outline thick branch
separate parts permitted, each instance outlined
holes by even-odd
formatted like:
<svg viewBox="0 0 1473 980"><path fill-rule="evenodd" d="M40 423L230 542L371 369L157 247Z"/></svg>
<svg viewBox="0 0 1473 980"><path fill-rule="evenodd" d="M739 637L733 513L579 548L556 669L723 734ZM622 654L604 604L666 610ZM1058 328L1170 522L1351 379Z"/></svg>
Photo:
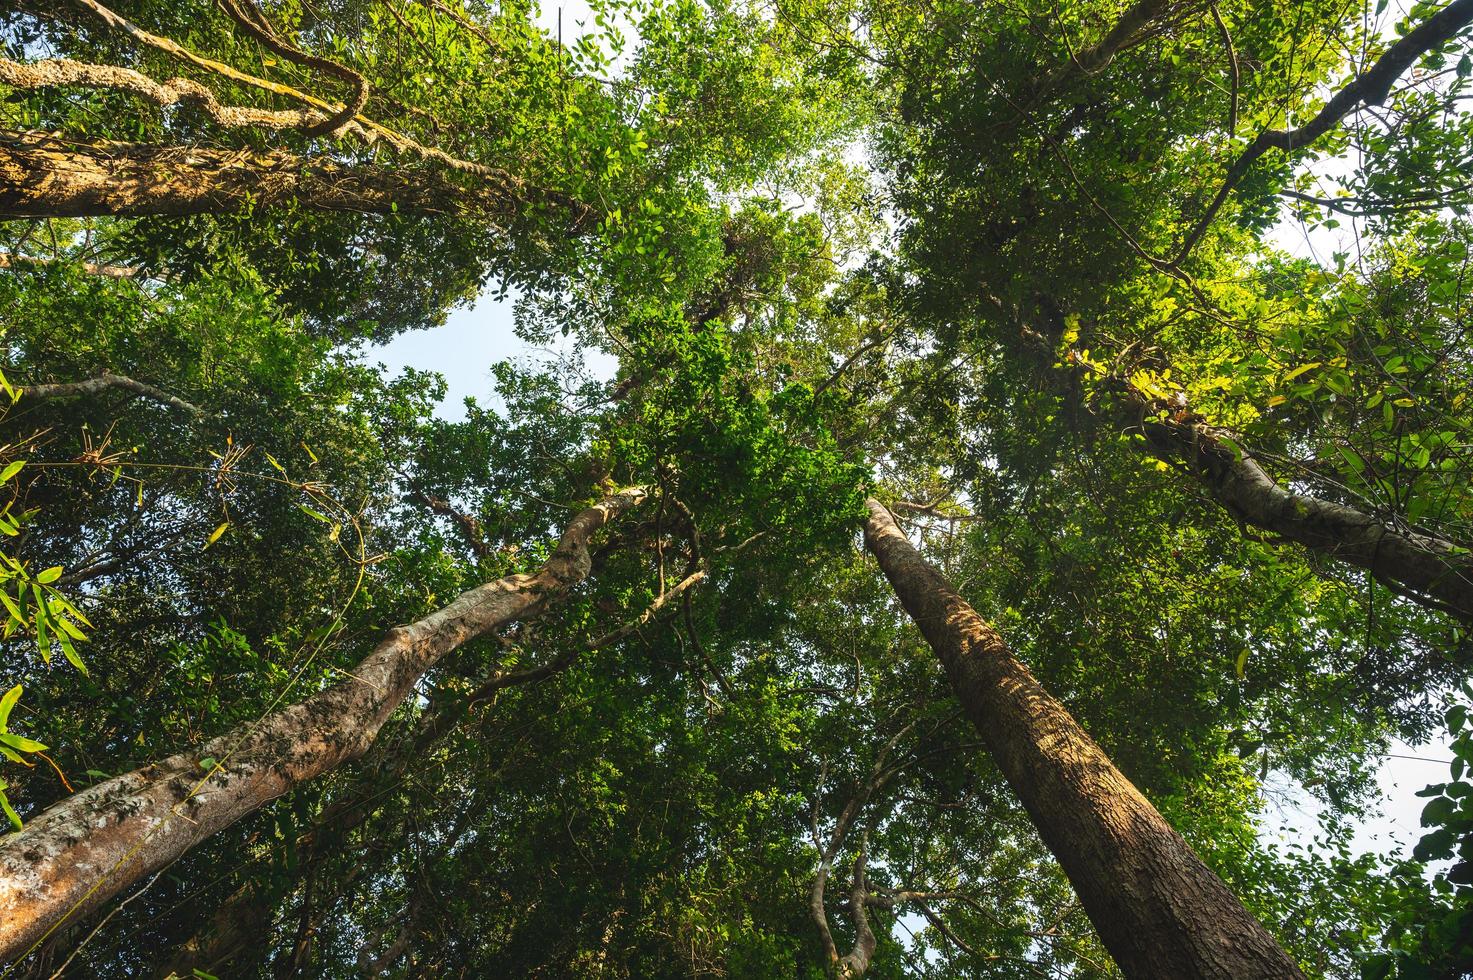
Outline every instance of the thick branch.
<svg viewBox="0 0 1473 980"><path fill-rule="evenodd" d="M468 696L439 706L421 716L407 745L395 747L387 761L364 767L354 784L333 799L317 818L317 827L299 838L296 876L300 881L327 855L335 851L349 832L364 823L387 791L404 778L405 770L419 762L477 706L491 699L501 689L544 679L569 666L580 655L614 643L648 623L676 597L705 578L705 572L698 572L675 586L633 620L601 636L579 644L543 667L511 672L496 671ZM255 887L241 887L224 901L204 931L179 946L163 973L172 971L186 977L192 966L218 974L252 937L252 929L240 925L269 919L269 904L262 884Z"/></svg>
<svg viewBox="0 0 1473 980"><path fill-rule="evenodd" d="M513 575L478 586L416 623L394 628L346 679L310 697L174 757L94 785L33 818L22 831L0 839L0 961L17 958L72 916L85 914L143 876L165 866L203 840L306 781L362 754L426 670L462 644L541 610L550 599L584 579L591 566L590 541L595 531L643 499L646 491L637 487L614 495L573 517L548 562L535 573Z"/></svg>
<svg viewBox="0 0 1473 980"><path fill-rule="evenodd" d="M1078 53L1074 59L1082 70L1090 74L1095 74L1107 67L1119 52L1137 43L1138 37L1149 24L1163 14L1171 5L1170 0L1140 0L1127 10L1099 43Z"/></svg>
<svg viewBox="0 0 1473 980"><path fill-rule="evenodd" d="M575 232L591 211L587 206L555 193L530 191L517 181L479 180L472 188L450 182L441 172L419 168L384 168L372 165L342 166L324 157L306 159L284 151L228 150L195 146L173 147L117 143L85 144L63 141L41 133L0 133L0 218L177 215L223 212L250 205L263 209L293 203L315 210L386 214L401 210L428 213L473 213L495 221L510 221L525 207L547 205L570 212Z"/></svg>
<svg viewBox="0 0 1473 980"><path fill-rule="evenodd" d="M324 114L315 110L287 110L279 111L222 105L210 89L190 79L174 78L160 83L137 71L117 66L84 63L68 59L51 59L22 63L0 58L0 83L22 89L35 89L66 86L123 91L164 108L182 102L196 105L218 125L227 128L255 126L271 129L301 129L321 120Z"/></svg>
<svg viewBox="0 0 1473 980"><path fill-rule="evenodd" d="M121 390L196 416L201 416L205 413L197 406L160 389L125 376L104 371L99 377L76 382L28 385L21 388L22 397L34 400L47 400L72 397L91 397L109 390Z"/></svg>
<svg viewBox="0 0 1473 980"><path fill-rule="evenodd" d="M1406 597L1429 607L1446 610L1466 621L1473 621L1473 556L1468 547L1435 535L1394 526L1383 519L1348 505L1284 489L1245 449L1234 433L1201 423L1191 416L1178 420L1174 414L1161 418L1154 405L1134 393L1130 399L1148 450L1159 457L1185 462L1211 496L1242 522L1370 572L1378 580L1407 587Z"/></svg>

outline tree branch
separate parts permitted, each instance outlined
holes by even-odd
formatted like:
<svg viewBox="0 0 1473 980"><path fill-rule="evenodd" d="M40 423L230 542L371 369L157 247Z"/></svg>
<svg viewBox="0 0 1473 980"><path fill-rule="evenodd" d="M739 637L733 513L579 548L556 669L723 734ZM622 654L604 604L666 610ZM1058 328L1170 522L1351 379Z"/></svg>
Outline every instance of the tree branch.
<svg viewBox="0 0 1473 980"><path fill-rule="evenodd" d="M1255 163L1271 148L1289 151L1303 148L1328 132L1359 104L1380 105L1385 102L1395 81L1425 53L1444 44L1473 22L1473 0L1454 0L1390 46L1369 69L1341 88L1309 122L1293 130L1265 130L1244 149L1228 171L1212 202L1193 226L1170 265L1176 267L1182 264L1199 241L1229 196Z"/></svg>
<svg viewBox="0 0 1473 980"><path fill-rule="evenodd" d="M50 258L24 255L13 253L0 253L0 268L7 269L25 268L27 266L63 265L74 264L89 274L121 279L133 279L143 275L142 270L136 267L74 260L66 257Z"/></svg>
<svg viewBox="0 0 1473 980"><path fill-rule="evenodd" d="M0 218L183 215L217 212L249 204L260 209L292 202L314 210L382 214L408 210L423 213L472 213L497 222L513 219L526 206L540 203L566 209L572 217L570 233L577 233L593 213L589 206L558 192L533 189L511 176L463 187L435 170L341 165L324 156L304 158L283 150L221 149L199 146L161 146L110 142L88 143L60 139L46 133L0 133Z"/></svg>
<svg viewBox="0 0 1473 980"><path fill-rule="evenodd" d="M486 541L481 523L475 517L456 508L447 500L426 493L415 491L410 494L410 498L426 507L434 513L448 518L457 525L467 544L478 558L488 559L496 552Z"/></svg>
<svg viewBox="0 0 1473 980"><path fill-rule="evenodd" d="M290 44L279 36L264 15L251 0L217 0L227 14L270 50L287 60L307 68L315 69L352 85L353 94L336 113L307 128L304 132L309 136L327 135L335 137L341 134L367 103L369 95L368 83L361 74L332 60L315 56Z"/></svg>
<svg viewBox="0 0 1473 980"><path fill-rule="evenodd" d="M181 102L196 105L218 125L227 128L255 126L271 129L305 129L323 118L323 114L314 110L268 110L222 105L210 89L193 80L176 77L160 83L137 71L115 66L83 63L67 59L51 59L22 63L0 58L0 82L15 88L28 89L68 86L124 91L164 108Z"/></svg>
<svg viewBox="0 0 1473 980"><path fill-rule="evenodd" d="M1383 518L1346 504L1285 489L1247 452L1238 434L1206 424L1199 417L1149 398L1125 380L1115 383L1132 420L1129 426L1145 436L1147 450L1161 459L1183 462L1209 494L1240 521L1362 569L1414 601L1473 623L1473 555L1468 547L1438 535L1396 526Z"/></svg>
<svg viewBox="0 0 1473 980"><path fill-rule="evenodd" d="M171 39L146 31L94 0L73 0L78 4L95 14L111 27L123 31L142 44L164 52L198 67L240 83L290 98L308 105L331 117L323 123L334 121L343 109L290 86L270 81L239 70L229 65L196 54ZM502 169L455 157L437 148L428 146L362 115L357 115L337 129L343 132L352 132L371 144L381 139L395 149L464 173L517 185L522 182Z"/></svg>
<svg viewBox="0 0 1473 980"><path fill-rule="evenodd" d="M591 569L590 540L598 530L645 498L645 489L630 487L573 516L547 562L532 574L514 574L475 587L413 624L393 628L344 680L173 757L94 784L31 819L23 830L0 838L0 959L17 960L75 915L86 914L139 879L168 865L202 841L296 787L364 753L393 712L408 697L426 671L462 644L543 611L550 600L581 582Z"/></svg>
<svg viewBox="0 0 1473 980"><path fill-rule="evenodd" d="M39 384L20 386L22 397L38 400L94 396L108 390L122 390L198 417L205 415L201 408L158 388L122 375L112 373L105 370L98 378L66 383Z"/></svg>

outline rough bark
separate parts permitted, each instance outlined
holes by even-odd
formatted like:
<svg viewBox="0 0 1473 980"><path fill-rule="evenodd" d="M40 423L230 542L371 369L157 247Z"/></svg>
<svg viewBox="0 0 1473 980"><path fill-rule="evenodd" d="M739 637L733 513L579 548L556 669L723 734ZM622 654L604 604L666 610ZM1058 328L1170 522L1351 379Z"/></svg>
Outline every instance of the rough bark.
<svg viewBox="0 0 1473 980"><path fill-rule="evenodd" d="M1355 507L1283 488L1229 432L1188 419L1160 418L1154 405L1129 395L1126 400L1135 416L1132 422L1146 437L1146 449L1160 458L1185 462L1209 494L1240 521L1367 571L1407 599L1473 622L1473 555L1467 547L1437 535L1395 525Z"/></svg>
<svg viewBox="0 0 1473 980"><path fill-rule="evenodd" d="M255 126L270 129L303 129L327 116L322 111L313 109L280 111L222 105L212 91L200 83L186 78L173 78L160 83L134 70L112 65L90 64L67 59L47 59L23 63L0 58L0 83L19 89L37 89L53 87L77 87L125 91L163 108L179 103L188 103L196 106L218 125L228 128Z"/></svg>
<svg viewBox="0 0 1473 980"><path fill-rule="evenodd" d="M304 782L362 754L423 673L446 654L470 640L538 611L550 598L581 581L591 569L590 538L600 527L644 498L644 490L635 488L614 495L572 518L550 560L535 573L508 576L467 591L440 610L412 624L394 628L342 682L187 752L92 786L30 820L24 830L0 839L0 961L17 958L68 918L83 915L144 876L168 865L196 844ZM207 774L200 760L219 760Z"/></svg>
<svg viewBox="0 0 1473 980"><path fill-rule="evenodd" d="M496 670L464 698L436 707L420 719L411 740L362 774L321 812L314 828L298 840L295 875L289 887L315 873L324 858L334 852L348 835L368 820L414 764L421 760L476 708L493 699L500 690L544 680L572 665L579 657L626 639L707 578L705 570L696 570L653 601L639 616L599 637L575 646L539 666L513 671ZM189 976L192 969L219 974L227 968L240 975L246 965L235 958L263 955L264 927L269 924L271 907L281 897L246 885L229 895L204 927L176 949L159 975ZM249 932L242 922L252 923Z"/></svg>
<svg viewBox="0 0 1473 980"><path fill-rule="evenodd" d="M1013 656L1002 639L908 541L884 506L871 498L865 540L903 604L941 660L960 703L1072 883L1106 947L1128 977L1155 980L1254 980L1258 978L1303 978L1300 971L1263 928L1067 712Z"/></svg>
<svg viewBox="0 0 1473 980"><path fill-rule="evenodd" d="M95 396L107 390L123 391L196 416L204 415L203 410L191 403L158 388L122 375L104 371L99 377L76 382L25 385L20 388L22 397L33 400L46 400L73 397L86 397Z"/></svg>
<svg viewBox="0 0 1473 980"><path fill-rule="evenodd" d="M535 191L509 175L477 176L461 185L433 167L392 167L340 164L321 156L308 159L283 150L221 149L199 146L176 147L118 143L85 144L57 139L43 133L0 133L0 219L20 218L177 215L229 212L248 205L268 209L290 203L316 210L383 214L399 211L444 214L472 214L503 222L531 207L544 206L569 214L574 231L591 213L590 208L556 193Z"/></svg>
<svg viewBox="0 0 1473 980"><path fill-rule="evenodd" d="M136 279L142 276L141 270L136 267L60 258L49 258L21 255L13 253L0 253L0 269L23 269L29 267L41 267L49 265L74 265L90 275L97 275L120 279Z"/></svg>

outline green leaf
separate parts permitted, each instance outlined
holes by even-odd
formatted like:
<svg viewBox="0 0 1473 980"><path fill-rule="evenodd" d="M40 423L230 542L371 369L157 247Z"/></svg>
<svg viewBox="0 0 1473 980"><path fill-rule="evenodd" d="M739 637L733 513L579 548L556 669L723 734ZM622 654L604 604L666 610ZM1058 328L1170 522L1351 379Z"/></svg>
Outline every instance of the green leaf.
<svg viewBox="0 0 1473 980"><path fill-rule="evenodd" d="M219 525L208 537L204 547L207 549L217 541L225 532L229 526L228 521Z"/></svg>
<svg viewBox="0 0 1473 980"><path fill-rule="evenodd" d="M63 632L57 632L55 635L61 646L66 659L85 676L89 676L89 671L77 653L70 638Z"/></svg>
<svg viewBox="0 0 1473 980"><path fill-rule="evenodd" d="M7 729L9 715L22 694L22 685L17 684L0 697L0 733L4 733Z"/></svg>
<svg viewBox="0 0 1473 980"><path fill-rule="evenodd" d="M0 733L0 742L18 751L25 752L36 752L46 750L47 746L37 741L11 733Z"/></svg>
<svg viewBox="0 0 1473 980"><path fill-rule="evenodd" d="M49 584L59 579L62 574L62 568L58 566L54 566L44 570L36 576L35 581L40 584Z"/></svg>
<svg viewBox="0 0 1473 980"><path fill-rule="evenodd" d="M1313 369L1320 367L1322 362L1310 362L1310 363L1300 366L1285 374L1283 380L1286 382L1291 381Z"/></svg>
<svg viewBox="0 0 1473 980"><path fill-rule="evenodd" d="M1427 804L1421 815L1421 825L1425 827L1440 826L1446 824L1456 811L1456 802L1450 798L1440 796Z"/></svg>
<svg viewBox="0 0 1473 980"><path fill-rule="evenodd" d="M85 641L86 637L79 628L62 615L54 612L50 620L54 629L60 626L60 630L68 635L73 639L79 641Z"/></svg>
<svg viewBox="0 0 1473 980"><path fill-rule="evenodd" d="M25 465L25 461L19 460L9 463L0 473L0 483L8 482L16 476Z"/></svg>
<svg viewBox="0 0 1473 980"><path fill-rule="evenodd" d="M28 623L28 618L14 600L4 591L0 589L0 603L3 603L13 620L22 625Z"/></svg>
<svg viewBox="0 0 1473 980"><path fill-rule="evenodd" d="M4 791L7 785L0 780L0 808L4 813L15 831L19 831L23 829L23 825L21 819L11 805Z"/></svg>

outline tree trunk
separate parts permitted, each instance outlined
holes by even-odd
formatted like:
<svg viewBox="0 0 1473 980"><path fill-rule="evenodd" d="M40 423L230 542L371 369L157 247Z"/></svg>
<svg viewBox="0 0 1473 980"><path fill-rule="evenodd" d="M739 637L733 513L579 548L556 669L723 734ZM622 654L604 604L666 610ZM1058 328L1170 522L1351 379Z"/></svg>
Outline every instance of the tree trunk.
<svg viewBox="0 0 1473 980"><path fill-rule="evenodd" d="M1206 425L1157 417L1155 404L1130 391L1124 400L1152 455L1187 463L1209 494L1242 522L1365 570L1397 593L1417 603L1473 623L1473 554L1452 540L1394 525L1357 508L1282 488L1253 458L1229 432Z"/></svg>
<svg viewBox="0 0 1473 980"><path fill-rule="evenodd" d="M1304 976L1273 939L1073 719L1010 652L1001 638L916 551L883 505L870 498L865 540L905 607L943 663L959 701L1073 885L1105 945L1127 977L1156 980L1261 980Z"/></svg>
<svg viewBox="0 0 1473 980"><path fill-rule="evenodd" d="M433 213L476 213L504 222L534 204L566 210L576 226L591 213L587 207L559 194L532 189L510 175L467 177L464 184L453 182L434 166L341 165L324 156L306 158L281 150L220 149L201 146L176 147L118 143L92 145L60 141L43 134L0 133L0 219L17 218L180 215L234 211L243 207L270 208L290 203L317 210L383 214L398 211Z"/></svg>
<svg viewBox="0 0 1473 980"><path fill-rule="evenodd" d="M68 919L86 914L146 875L170 864L193 846L306 781L366 752L382 725L427 669L461 644L539 611L549 598L584 580L591 566L589 540L600 527L644 498L644 490L635 488L618 493L573 517L548 562L535 573L513 575L471 589L438 611L413 624L394 628L346 679L313 696L232 731L190 751L97 784L61 802L30 821L22 831L0 839L0 962L16 959Z"/></svg>

